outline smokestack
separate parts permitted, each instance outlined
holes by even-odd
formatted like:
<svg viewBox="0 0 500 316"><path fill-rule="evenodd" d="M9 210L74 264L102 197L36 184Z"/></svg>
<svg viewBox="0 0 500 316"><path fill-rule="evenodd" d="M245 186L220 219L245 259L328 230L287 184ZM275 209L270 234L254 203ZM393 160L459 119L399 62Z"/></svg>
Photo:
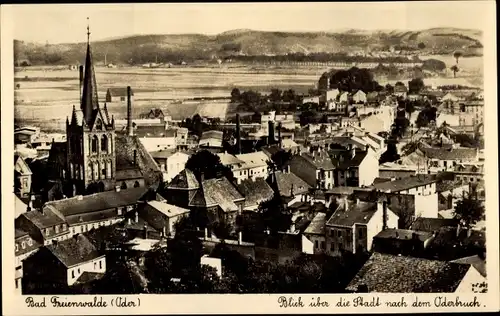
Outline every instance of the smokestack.
<svg viewBox="0 0 500 316"><path fill-rule="evenodd" d="M268 124L268 144L270 145L274 144L275 140L274 122L273 121L269 121Z"/></svg>
<svg viewBox="0 0 500 316"><path fill-rule="evenodd" d="M132 112L131 95L131 88L129 85L127 88L127 133L129 136L133 136L132 116Z"/></svg>
<svg viewBox="0 0 500 316"><path fill-rule="evenodd" d="M240 115L238 114L236 114L236 134L237 140L236 138L237 148L237 153L240 154L241 154L241 138Z"/></svg>
<svg viewBox="0 0 500 316"><path fill-rule="evenodd" d="M79 68L79 96L81 101L82 93L82 89L84 77L84 69L83 65L80 65Z"/></svg>
<svg viewBox="0 0 500 316"><path fill-rule="evenodd" d="M382 229L385 230L387 229L387 201L383 201L382 203L383 209L382 208L383 212L383 225Z"/></svg>

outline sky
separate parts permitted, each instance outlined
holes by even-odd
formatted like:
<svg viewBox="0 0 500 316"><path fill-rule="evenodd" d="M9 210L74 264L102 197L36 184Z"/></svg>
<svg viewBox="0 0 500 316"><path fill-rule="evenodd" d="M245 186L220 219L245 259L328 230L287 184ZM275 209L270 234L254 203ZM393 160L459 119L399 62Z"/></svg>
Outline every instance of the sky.
<svg viewBox="0 0 500 316"><path fill-rule="evenodd" d="M453 1L433 2L416 1L418 2L334 3L230 3L187 4L183 3L151 4L47 4L15 5L11 6L13 23L13 37L20 40L43 43L70 43L86 41L87 16L90 20L91 40L100 40L117 37L142 34L175 34L196 33L212 35L235 29L248 29L266 31L303 31L308 32L353 29L376 30L384 29L397 30L417 30L438 27L453 27L483 30L491 25L486 25L485 19L478 18L492 8L486 1Z"/></svg>

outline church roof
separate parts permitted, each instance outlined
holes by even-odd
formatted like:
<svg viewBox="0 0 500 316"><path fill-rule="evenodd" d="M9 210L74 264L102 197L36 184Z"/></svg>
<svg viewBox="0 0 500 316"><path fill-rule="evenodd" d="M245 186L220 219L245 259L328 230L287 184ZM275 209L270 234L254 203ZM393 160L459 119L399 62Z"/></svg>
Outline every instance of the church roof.
<svg viewBox="0 0 500 316"><path fill-rule="evenodd" d="M84 72L83 88L81 102L81 108L85 116L85 119L88 126L92 126L96 117L99 108L97 87L93 65L92 54L90 43L88 43L85 63Z"/></svg>

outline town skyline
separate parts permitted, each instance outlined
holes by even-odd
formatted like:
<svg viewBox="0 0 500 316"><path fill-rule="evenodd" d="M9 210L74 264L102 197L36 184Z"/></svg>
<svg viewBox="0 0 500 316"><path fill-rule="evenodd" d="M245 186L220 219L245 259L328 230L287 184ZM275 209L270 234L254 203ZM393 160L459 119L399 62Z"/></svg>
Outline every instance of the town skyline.
<svg viewBox="0 0 500 316"><path fill-rule="evenodd" d="M252 3L232 4L211 4L200 9L196 4L147 4L89 5L83 10L77 5L11 6L13 23L13 39L39 43L77 43L86 41L86 35L82 33L82 37L74 37L77 29L86 29L88 16L92 30L91 41L101 41L138 35L167 34L192 34L215 35L236 30L248 30L267 32L317 32L334 33L348 30L373 31L381 31L392 30L396 31L419 30L438 28L449 28L470 29L484 31L487 20L468 19L474 12L482 10L486 1L463 2L453 3L453 15L447 14L450 4L446 2L431 3L433 10L429 12L429 2L411 3L388 3L383 5L362 3L315 3L309 6L299 3L290 3L284 4L268 3L264 5ZM61 25L65 25L65 29L70 31L61 32ZM29 25L17 22L30 21ZM308 19L313 15L316 19ZM383 21L378 18L384 16ZM198 21L195 25L192 20ZM353 10L357 15L352 15Z"/></svg>

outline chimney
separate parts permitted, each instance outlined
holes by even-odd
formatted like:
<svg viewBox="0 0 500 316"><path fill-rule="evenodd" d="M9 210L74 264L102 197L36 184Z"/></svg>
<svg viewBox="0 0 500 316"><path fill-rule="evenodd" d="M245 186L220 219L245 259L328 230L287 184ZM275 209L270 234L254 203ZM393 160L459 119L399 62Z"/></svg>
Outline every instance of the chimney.
<svg viewBox="0 0 500 316"><path fill-rule="evenodd" d="M274 123L273 121L269 121L268 124L268 144L270 145L274 144L275 140Z"/></svg>
<svg viewBox="0 0 500 316"><path fill-rule="evenodd" d="M281 129L281 123L279 123L278 128L278 140L279 148L282 148L282 144Z"/></svg>
<svg viewBox="0 0 500 316"><path fill-rule="evenodd" d="M240 119L240 115L238 114L236 114L236 135L237 139L236 140L237 150L237 154L241 154L241 134Z"/></svg>
<svg viewBox="0 0 500 316"><path fill-rule="evenodd" d="M79 68L79 96L81 101L82 95L82 89L84 77L84 69L83 65L80 65Z"/></svg>
<svg viewBox="0 0 500 316"><path fill-rule="evenodd" d="M383 217L382 222L383 220L383 224L382 229L385 230L387 229L387 201L383 201L382 204L382 208L383 214L382 212Z"/></svg>
<svg viewBox="0 0 500 316"><path fill-rule="evenodd" d="M136 167L137 165L137 152L138 151L134 150L133 159L133 163Z"/></svg>
<svg viewBox="0 0 500 316"><path fill-rule="evenodd" d="M127 88L127 133L129 136L133 136L132 116L132 112L131 95L131 88L129 85Z"/></svg>
<svg viewBox="0 0 500 316"><path fill-rule="evenodd" d="M239 231L238 234L238 244L241 245L242 243L242 231Z"/></svg>
<svg viewBox="0 0 500 316"><path fill-rule="evenodd" d="M205 228L204 231L204 238L205 240L208 239L208 228Z"/></svg>
<svg viewBox="0 0 500 316"><path fill-rule="evenodd" d="M136 210L135 215L135 222L138 223L139 218L138 213Z"/></svg>
<svg viewBox="0 0 500 316"><path fill-rule="evenodd" d="M239 177L236 178L237 184L241 184L241 178Z"/></svg>

